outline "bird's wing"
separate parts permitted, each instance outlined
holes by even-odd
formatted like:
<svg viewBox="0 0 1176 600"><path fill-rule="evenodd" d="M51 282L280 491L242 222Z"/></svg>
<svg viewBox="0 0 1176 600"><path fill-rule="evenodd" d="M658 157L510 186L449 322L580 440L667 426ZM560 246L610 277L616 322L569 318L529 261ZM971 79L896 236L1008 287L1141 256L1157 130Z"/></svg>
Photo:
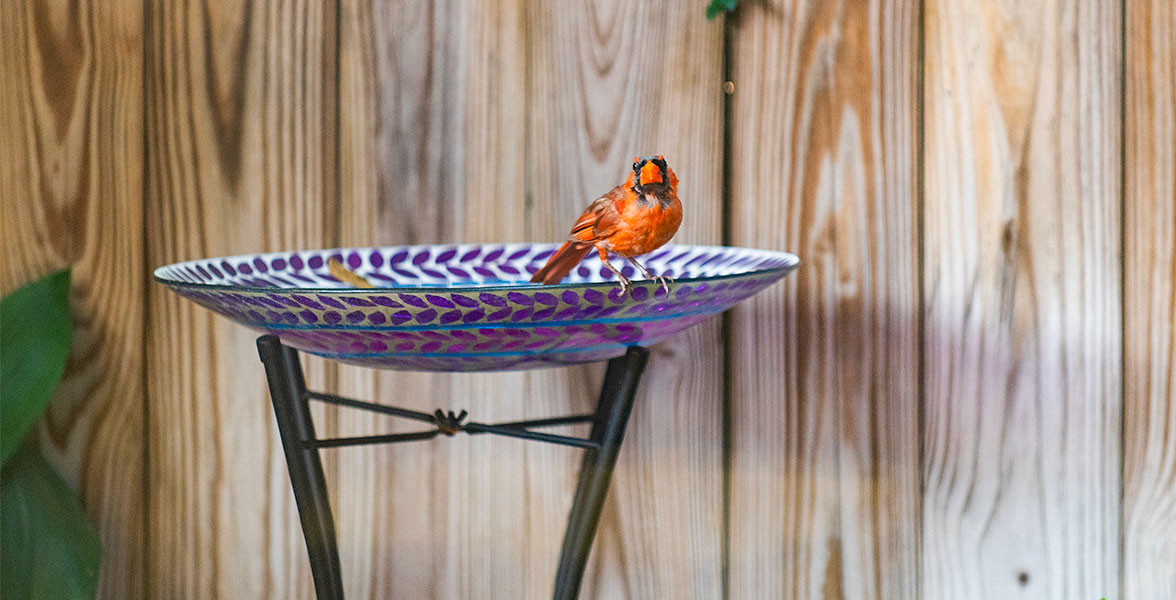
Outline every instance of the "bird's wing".
<svg viewBox="0 0 1176 600"><path fill-rule="evenodd" d="M585 242L595 242L609 237L615 232L619 224L619 213L617 204L625 198L626 189L622 186L618 186L592 203L579 218L573 227L570 236L570 240Z"/></svg>

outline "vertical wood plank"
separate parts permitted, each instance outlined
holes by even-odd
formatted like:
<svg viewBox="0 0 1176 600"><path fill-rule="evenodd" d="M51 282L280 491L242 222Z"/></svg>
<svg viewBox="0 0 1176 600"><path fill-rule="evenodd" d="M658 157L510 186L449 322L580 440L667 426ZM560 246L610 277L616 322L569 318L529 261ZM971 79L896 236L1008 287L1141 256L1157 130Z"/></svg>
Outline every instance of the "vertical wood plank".
<svg viewBox="0 0 1176 600"><path fill-rule="evenodd" d="M467 447L454 446L449 454L451 489L463 499L451 505L451 563L464 572L449 577L450 598L549 598L581 453L575 449L503 439L470 440ZM529 21L527 1L491 2L471 2L468 11L463 117L464 180L460 240L480 242L533 241L537 218L527 176L532 167L527 162L527 134L533 114L528 93L530 68L528 43L537 24ZM592 378L578 380L573 370L557 369L530 372L452 376L454 403L469 402L492 420L511 420L589 412L588 405L574 402L591 394ZM585 435L583 426L568 429Z"/></svg>
<svg viewBox="0 0 1176 600"><path fill-rule="evenodd" d="M341 171L344 244L557 240L591 200L621 180L634 153L663 152L683 176L686 202L696 202L681 241L717 242L719 229L719 157L711 155L721 136L719 73L721 32L692 11L680 16L664 7L626 8L620 4L564 11L523 2L450 2L431 4L344 3L341 54ZM346 529L357 536L343 553L372 568L345 567L348 590L364 597L445 598L548 598L581 454L576 450L502 439L457 439L373 451L375 474L356 475L340 494L355 511ZM717 597L720 537L720 370L716 323L658 351L626 447L616 478L613 500L630 506L607 509L598 542L611 568L590 571L584 597ZM351 393L428 408L468 408L479 421L586 412L596 401L602 368L591 367L508 374L448 375L373 374L343 369L343 383ZM368 417L340 415L340 427L350 433L391 426ZM581 72L586 80L570 86L562 67ZM664 64L688 65L689 69L663 69ZM572 104L592 114L566 112ZM648 58L632 64L630 54Z"/></svg>
<svg viewBox="0 0 1176 600"><path fill-rule="evenodd" d="M386 245L454 241L461 221L464 144L461 136L465 58L461 50L464 44L464 2L360 2L341 3L340 72L340 149L341 245ZM348 598L433 599L457 597L452 590L459 566L449 563L451 553L467 541L452 539L452 504L464 507L450 484L454 468L450 445L471 443L460 438L391 446L352 448L338 453L339 479L332 481L345 590ZM451 381L446 375L380 372L343 366L339 377L341 394L430 412L437 408L451 409ZM365 413L340 410L337 415L341 435L420 429L420 425L409 424Z"/></svg>
<svg viewBox="0 0 1176 600"><path fill-rule="evenodd" d="M429 5L373 3L345 4L341 70L343 221L345 243L366 244L525 241L526 194L523 185L526 105L523 101L525 80L523 2L446 2ZM352 496L356 536L344 552L374 569L344 568L350 575L349 592L361 597L402 598L522 598L548 595L559 537L574 475L575 451L490 437L461 438L377 450L386 462L372 474L358 476L339 493ZM560 392L544 386L545 374L440 374L376 373L344 369L351 391L420 409L469 409L475 419L492 422L567 410ZM355 431L377 426L372 418L353 415L340 420Z"/></svg>
<svg viewBox="0 0 1176 600"><path fill-rule="evenodd" d="M330 245L335 229L335 8L326 2L270 1L193 2L148 3L147 96L148 199L146 205L148 262L153 266L200 257ZM150 518L148 598L311 598L308 561L252 333L154 285L149 296L147 380L149 398ZM317 367L308 372L309 380L321 382L328 373Z"/></svg>
<svg viewBox="0 0 1176 600"><path fill-rule="evenodd" d="M918 533L917 362L918 300L915 159L917 1L877 0L869 2L784 1L741 7L732 34L731 202L732 244L795 251L803 262L796 274L732 312L732 325L730 598L918 598L916 575Z"/></svg>
<svg viewBox="0 0 1176 600"><path fill-rule="evenodd" d="M1124 598L1176 599L1176 491L1171 484L1176 474L1176 379L1176 111L1176 10L1165 0L1126 1L1125 126L1124 331L1124 529L1123 534Z"/></svg>
<svg viewBox="0 0 1176 600"><path fill-rule="evenodd" d="M0 2L0 147L6 149L0 163L0 246L0 293L7 293L25 283L67 265L72 267L71 307L75 338L64 378L40 430L42 449L73 489L77 490L104 547L97 594L102 598L143 598L145 513L144 502L142 347L145 273L142 240L142 2L66 2Z"/></svg>
<svg viewBox="0 0 1176 600"><path fill-rule="evenodd" d="M1109 0L1088 2L976 3L927 0L925 30L925 231L926 381L922 586L926 598L1097 598L1114 596L1119 588L1121 370L1120 319L1119 76L1120 4Z"/></svg>
<svg viewBox="0 0 1176 600"><path fill-rule="evenodd" d="M721 232L722 28L705 20L702 8L664 2L600 2L571 8L530 1L528 16L529 108L528 182L535 239L559 239L590 201L622 181L635 154L664 154L681 179L680 193L686 214L676 242L718 244ZM584 587L584 598L720 598L722 533L722 361L719 320L715 319L654 348L605 507ZM599 392L600 370L592 368L576 402L583 407L592 406Z"/></svg>
<svg viewBox="0 0 1176 600"><path fill-rule="evenodd" d="M568 6L539 1L528 3L528 185L532 239L560 240L589 202L624 180L634 155L663 154L679 176L685 216L676 243L719 243L722 223L722 27L705 20L703 7L665 1L636 3L615 1ZM653 348L600 525L584 586L584 598L719 598L721 593L722 505L722 384L724 375L719 319L714 319ZM582 409L595 405L601 372L593 366L571 376L587 383L551 387L551 394L570 395Z"/></svg>

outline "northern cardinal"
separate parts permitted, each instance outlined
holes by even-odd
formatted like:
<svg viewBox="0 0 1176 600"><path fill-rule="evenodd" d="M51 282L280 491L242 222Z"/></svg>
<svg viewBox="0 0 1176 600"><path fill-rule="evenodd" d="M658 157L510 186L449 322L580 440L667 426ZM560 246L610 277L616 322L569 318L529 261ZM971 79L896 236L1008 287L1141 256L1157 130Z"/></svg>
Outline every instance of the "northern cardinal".
<svg viewBox="0 0 1176 600"><path fill-rule="evenodd" d="M666 243L676 234L682 219L682 206L677 194L678 180L663 156L636 157L626 182L594 201L577 220L568 239L532 277L531 283L553 284L563 280L594 247L598 251L603 264L617 276L624 295L632 289L632 283L609 260L610 253L623 257L635 266L645 278L657 280L668 293L670 278L654 275L633 257L652 252Z"/></svg>

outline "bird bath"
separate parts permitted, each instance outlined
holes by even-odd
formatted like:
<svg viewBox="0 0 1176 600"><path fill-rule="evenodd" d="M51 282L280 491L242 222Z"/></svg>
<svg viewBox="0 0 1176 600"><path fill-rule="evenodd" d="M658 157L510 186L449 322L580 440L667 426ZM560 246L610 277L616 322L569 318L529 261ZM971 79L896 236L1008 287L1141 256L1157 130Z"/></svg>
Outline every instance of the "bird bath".
<svg viewBox="0 0 1176 600"><path fill-rule="evenodd" d="M665 288L653 281L637 280L627 296L596 255L585 259L564 282L554 285L530 284L529 278L559 246L555 244L488 244L380 247L284 252L197 260L159 267L154 278L184 297L263 334L258 342L307 548L318 600L343 600L343 584L335 531L319 449L326 448L427 440L459 433L490 434L577 447L585 451L556 573L553 599L570 600L576 597L648 353L645 347L729 308L789 274L800 262L792 254L739 248L678 245L665 246L641 261L654 273L676 279ZM492 424L466 421L466 410L423 412L307 390L297 350L343 362L382 369L444 371L487 371L539 368L609 360L595 413ZM327 439L317 438L309 405L312 400L424 422L430 429L416 432ZM359 289L342 283L328 272L333 258L376 287ZM576 424L592 424L587 438L534 430ZM634 269L626 264L621 273L631 279Z"/></svg>

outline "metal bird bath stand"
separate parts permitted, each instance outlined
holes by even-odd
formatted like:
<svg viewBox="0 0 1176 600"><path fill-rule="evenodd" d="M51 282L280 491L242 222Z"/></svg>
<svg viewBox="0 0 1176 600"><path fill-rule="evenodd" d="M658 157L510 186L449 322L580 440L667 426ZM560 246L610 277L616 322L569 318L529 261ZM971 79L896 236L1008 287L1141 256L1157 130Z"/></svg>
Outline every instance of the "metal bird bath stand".
<svg viewBox="0 0 1176 600"><path fill-rule="evenodd" d="M609 360L595 413L498 424L465 422L466 412L455 413L438 410L432 414L361 401L307 390L296 350L281 344L277 336L265 335L256 340L264 364L277 423L305 539L318 600L340 600L344 598L338 549L325 478L319 454L320 448L419 441L442 435L487 433L577 447L585 451L556 573L553 599L570 600L578 597L584 570L635 398L636 390L650 351L640 346L631 346L623 356ZM331 439L317 439L308 404L313 400L429 423L433 428L421 432ZM593 429L587 439L531 431L535 428L590 422Z"/></svg>
<svg viewBox="0 0 1176 600"><path fill-rule="evenodd" d="M297 251L194 260L158 268L154 278L188 299L263 334L258 343L309 555L318 600L344 598L336 536L319 452L321 448L427 440L442 435L485 433L578 447L585 453L557 569L554 599L575 599L648 352L645 348L729 308L769 286L796 268L799 259L788 253L728 247L669 245L642 259L649 269L675 282L635 281L629 293L621 293L612 273L594 255L582 261L565 283L533 286L524 282L556 251L556 244L450 244ZM466 421L466 411L425 413L307 390L298 358L299 351L365 367L446 372L530 369L609 360L598 406L593 414L493 424ZM428 427L420 432L333 439L318 439L309 409L312 400L424 422ZM367 290L344 284L330 273L332 258L378 286ZM591 422L591 435L581 438L538 431L546 427ZM624 267L621 275L632 277L632 269Z"/></svg>

